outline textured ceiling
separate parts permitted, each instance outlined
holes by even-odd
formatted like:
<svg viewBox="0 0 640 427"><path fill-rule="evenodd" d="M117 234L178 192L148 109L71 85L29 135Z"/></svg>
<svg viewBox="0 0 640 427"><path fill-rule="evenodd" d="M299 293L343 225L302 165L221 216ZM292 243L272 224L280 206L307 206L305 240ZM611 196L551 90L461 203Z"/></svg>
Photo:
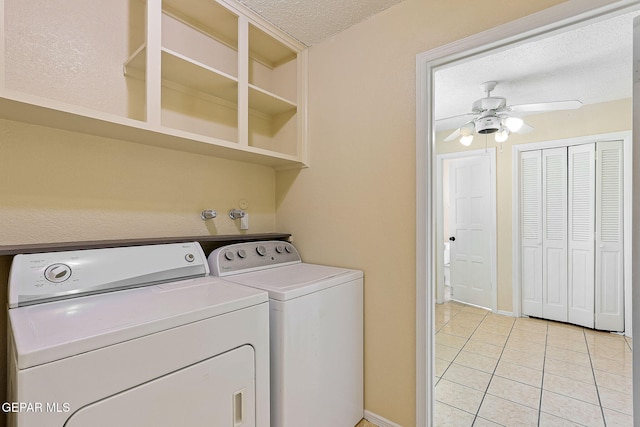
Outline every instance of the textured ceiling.
<svg viewBox="0 0 640 427"><path fill-rule="evenodd" d="M402 1L403 0L239 0L245 5L256 12L268 21L280 28L301 42L308 46L316 44Z"/></svg>
<svg viewBox="0 0 640 427"><path fill-rule="evenodd" d="M581 27L480 57L467 59L441 68L435 74L435 106L436 130L456 129L467 120L462 119L440 120L470 112L473 101L486 96L479 87L482 82L494 80L499 83L492 96L506 97L508 105L569 100L579 100L584 104L598 103L631 97L632 63L632 19L640 10ZM308 46L316 44L402 1L398 0L239 0L275 25Z"/></svg>
<svg viewBox="0 0 640 427"><path fill-rule="evenodd" d="M632 87L632 19L639 11L616 17L479 58L460 63L437 71L435 77L435 118L440 119L470 112L472 102L485 96L480 87L481 82L493 80L499 83L491 95L505 97L508 105L513 105L578 99L584 104L596 103L631 97ZM436 122L436 130L455 129L469 119L456 119Z"/></svg>

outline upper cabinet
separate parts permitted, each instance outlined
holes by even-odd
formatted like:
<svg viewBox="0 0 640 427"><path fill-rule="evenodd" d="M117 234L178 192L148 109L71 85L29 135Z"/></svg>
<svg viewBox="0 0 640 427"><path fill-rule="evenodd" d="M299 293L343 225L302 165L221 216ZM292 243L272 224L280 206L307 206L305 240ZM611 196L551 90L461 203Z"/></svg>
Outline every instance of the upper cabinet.
<svg viewBox="0 0 640 427"><path fill-rule="evenodd" d="M283 168L302 167L308 165L306 135L307 52L304 46L264 21L254 13L233 0L115 0L95 2L80 0L4 0L4 50L0 99L0 117L76 131Z"/></svg>

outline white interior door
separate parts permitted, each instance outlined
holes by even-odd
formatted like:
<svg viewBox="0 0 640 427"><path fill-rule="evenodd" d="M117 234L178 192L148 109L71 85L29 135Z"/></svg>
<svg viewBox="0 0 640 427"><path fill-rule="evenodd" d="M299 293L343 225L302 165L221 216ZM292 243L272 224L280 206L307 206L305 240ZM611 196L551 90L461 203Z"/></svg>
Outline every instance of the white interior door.
<svg viewBox="0 0 640 427"><path fill-rule="evenodd" d="M449 197L450 263L450 279L453 299L463 302L490 308L492 307L491 244L490 236L492 224L491 220L490 161L489 156L475 156L450 160L449 168Z"/></svg>
<svg viewBox="0 0 640 427"><path fill-rule="evenodd" d="M595 290L596 294L595 313L595 328L604 330L624 331L624 302L623 225L623 178L622 141L598 142L596 146L598 160L596 171L596 245Z"/></svg>
<svg viewBox="0 0 640 427"><path fill-rule="evenodd" d="M543 316L548 319L567 322L567 147L542 150L542 197L543 207L542 211L543 229L543 281L542 294Z"/></svg>
<svg viewBox="0 0 640 427"><path fill-rule="evenodd" d="M542 190L541 150L522 152L520 160L520 196L522 260L521 265L522 295L522 311L524 315L539 317L543 317L542 306Z"/></svg>
<svg viewBox="0 0 640 427"><path fill-rule="evenodd" d="M594 328L594 311L595 235L595 143L580 145L568 147L568 183L569 187L568 222L568 322L591 328Z"/></svg>

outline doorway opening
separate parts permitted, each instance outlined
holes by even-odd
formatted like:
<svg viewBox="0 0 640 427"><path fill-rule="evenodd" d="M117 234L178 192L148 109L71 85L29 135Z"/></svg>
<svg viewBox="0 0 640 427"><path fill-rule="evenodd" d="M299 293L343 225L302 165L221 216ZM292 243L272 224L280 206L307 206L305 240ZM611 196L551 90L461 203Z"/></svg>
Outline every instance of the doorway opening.
<svg viewBox="0 0 640 427"><path fill-rule="evenodd" d="M434 184L437 179L437 166L434 118L434 78L436 70L449 66L454 63L485 55L536 40L596 21L607 19L637 9L640 2L623 0L594 10L593 6L579 1L570 0L560 5L452 44L417 55L417 136L416 153L417 157L416 178L417 193L416 254L416 322L416 361L417 386L416 391L416 425L422 427L433 424L434 404L433 381L435 368L434 361L435 339L433 334L435 291L438 281L438 259L442 240L437 237L436 213L438 209L437 188ZM635 171L640 167L640 158L634 154ZM638 264L638 251L634 251L632 264ZM640 312L634 316L634 321L640 321ZM636 185L632 192L640 193Z"/></svg>

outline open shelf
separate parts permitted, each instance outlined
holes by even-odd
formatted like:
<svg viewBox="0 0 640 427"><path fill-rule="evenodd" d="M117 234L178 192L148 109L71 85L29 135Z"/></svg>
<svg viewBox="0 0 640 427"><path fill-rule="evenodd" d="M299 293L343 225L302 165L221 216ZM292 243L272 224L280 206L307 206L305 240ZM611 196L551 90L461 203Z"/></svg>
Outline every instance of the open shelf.
<svg viewBox="0 0 640 427"><path fill-rule="evenodd" d="M169 127L234 142L238 141L237 122L238 83L236 78L171 50L162 47L161 56L162 94L162 124ZM146 48L142 45L125 64L125 74L136 78L144 76Z"/></svg>
<svg viewBox="0 0 640 427"><path fill-rule="evenodd" d="M298 64L297 53L287 46L250 23L249 28L249 81L250 87L257 88L280 99L287 100L293 105L298 104Z"/></svg>
<svg viewBox="0 0 640 427"><path fill-rule="evenodd" d="M177 83L185 87L236 103L238 98L237 79L205 65L201 64L175 52L162 48L162 75L164 79Z"/></svg>
<svg viewBox="0 0 640 427"><path fill-rule="evenodd" d="M6 91L0 94L0 118L103 137L116 139L182 151L214 156L233 160L265 165L278 169L300 168L305 166L304 162L296 156L285 153L274 152L254 147L241 147L234 143L177 129L152 126L143 121L134 120L89 109L20 93L11 93Z"/></svg>
<svg viewBox="0 0 640 427"><path fill-rule="evenodd" d="M119 2L105 2L95 5L78 1L73 13L56 7L42 8L31 2L4 0L5 86L0 87L0 118L104 137L287 169L306 166L306 77L307 53L304 46L268 23L236 0L162 0L158 2L130 0L126 8Z"/></svg>
<svg viewBox="0 0 640 427"><path fill-rule="evenodd" d="M165 12L202 32L227 44L228 45L237 49L238 37L237 15L213 0L163 0L162 7Z"/></svg>
<svg viewBox="0 0 640 427"><path fill-rule="evenodd" d="M283 64L296 59L297 55L296 52L266 33L253 25L249 26L249 54L251 58L260 62L269 68L273 69L278 67Z"/></svg>
<svg viewBox="0 0 640 427"><path fill-rule="evenodd" d="M162 79L213 96L237 103L237 88L238 82L237 78L224 72L167 48L163 46L161 56ZM124 64L124 72L126 76L137 78L144 78L146 63L145 59L146 51L146 45L141 45Z"/></svg>
<svg viewBox="0 0 640 427"><path fill-rule="evenodd" d="M295 111L298 108L296 104L283 98L250 84L249 87L249 108L255 110L271 115L275 115L287 112Z"/></svg>
<svg viewBox="0 0 640 427"><path fill-rule="evenodd" d="M179 18L164 11L162 14L161 43L162 48L175 53L185 58L189 58L194 62L202 65L225 75L231 76L237 79L238 73L238 46L235 40L229 41L226 36L221 36L215 32L207 33L184 18ZM228 18L233 29L237 34L237 17L232 15Z"/></svg>
<svg viewBox="0 0 640 427"><path fill-rule="evenodd" d="M248 101L249 105L248 132L248 142L250 146L298 156L300 148L298 144L299 110L300 95L298 91L299 68L297 52L272 34L267 33L264 29L250 23L248 27L249 58Z"/></svg>

